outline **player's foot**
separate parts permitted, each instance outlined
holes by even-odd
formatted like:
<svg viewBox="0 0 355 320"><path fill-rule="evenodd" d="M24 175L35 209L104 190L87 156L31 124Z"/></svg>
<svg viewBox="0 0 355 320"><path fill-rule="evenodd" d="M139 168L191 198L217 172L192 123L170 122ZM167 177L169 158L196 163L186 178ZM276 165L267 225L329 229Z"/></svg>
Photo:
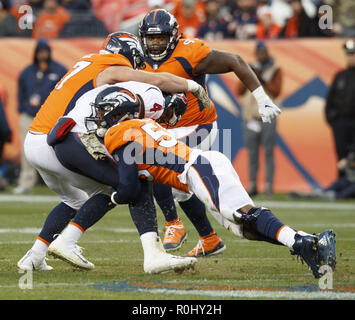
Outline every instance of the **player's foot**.
<svg viewBox="0 0 355 320"><path fill-rule="evenodd" d="M155 255L148 260L148 262L145 258L144 265L144 272L150 274L156 274L170 271L181 272L188 269L193 268L196 263L197 263L197 259L192 257L186 257L176 256L163 252L160 253Z"/></svg>
<svg viewBox="0 0 355 320"><path fill-rule="evenodd" d="M221 238L216 235L216 233L212 233L214 234L204 237L200 237L198 243L194 249L189 252L186 256L196 257L200 257L212 255L215 255L223 252L226 248Z"/></svg>
<svg viewBox="0 0 355 320"><path fill-rule="evenodd" d="M319 234L303 236L296 234L295 239L295 243L291 252L292 255L296 255L300 257L302 262L305 261L311 270L315 278L319 278L323 275L319 270L322 265L329 265L334 271L336 262L335 251L335 235L332 230L328 230Z"/></svg>
<svg viewBox="0 0 355 320"><path fill-rule="evenodd" d="M163 245L165 250L167 251L171 251L179 249L187 237L187 234L184 226L180 219L178 218L179 219L172 221L174 222L166 222L165 225L165 233L163 241Z"/></svg>
<svg viewBox="0 0 355 320"><path fill-rule="evenodd" d="M334 272L336 264L335 241L335 233L331 230L327 230L315 236L319 237L318 238L318 251L320 263L322 265L327 265L331 267Z"/></svg>
<svg viewBox="0 0 355 320"><path fill-rule="evenodd" d="M83 257L82 252L82 248L76 245L70 244L66 241L62 235L58 235L58 236L51 244L48 249L48 254L60 259L71 264L76 267L84 269L89 270L94 268L94 264L90 262L85 258Z"/></svg>
<svg viewBox="0 0 355 320"><path fill-rule="evenodd" d="M22 270L28 270L26 271L33 270L43 270L48 271L53 269L52 267L47 265L45 260L46 260L45 256L38 254L34 251L31 249L18 261L17 266Z"/></svg>

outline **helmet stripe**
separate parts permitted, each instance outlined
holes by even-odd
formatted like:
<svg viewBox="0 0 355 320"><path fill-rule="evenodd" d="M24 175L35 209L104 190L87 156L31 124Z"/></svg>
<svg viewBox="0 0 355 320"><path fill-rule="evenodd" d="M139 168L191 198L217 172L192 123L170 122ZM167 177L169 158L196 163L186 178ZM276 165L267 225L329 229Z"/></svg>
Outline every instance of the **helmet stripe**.
<svg viewBox="0 0 355 320"><path fill-rule="evenodd" d="M153 19L153 24L155 22L155 18L158 11L159 10L155 10L154 12Z"/></svg>

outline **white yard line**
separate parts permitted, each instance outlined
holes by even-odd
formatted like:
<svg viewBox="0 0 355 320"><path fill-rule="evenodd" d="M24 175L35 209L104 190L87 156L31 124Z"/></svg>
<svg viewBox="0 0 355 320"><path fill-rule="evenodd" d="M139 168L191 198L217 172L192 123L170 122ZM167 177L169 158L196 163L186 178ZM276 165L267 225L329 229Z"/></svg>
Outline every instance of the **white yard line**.
<svg viewBox="0 0 355 320"><path fill-rule="evenodd" d="M188 295L205 296L217 298L257 299L307 299L311 300L318 299L327 299L325 300L334 299L355 299L355 293L349 292L343 292L321 291L317 292L297 291L294 292L290 291L270 291L252 290L254 289L246 290L190 290L168 289L138 289L139 292L144 292L157 294L184 295Z"/></svg>
<svg viewBox="0 0 355 320"><path fill-rule="evenodd" d="M307 300L322 299L329 300L340 299L342 300L346 299L350 300L355 299L355 292L342 292L329 290L325 291L279 291L274 290L270 291L264 290L256 290L252 288L248 289L234 290L188 290L164 288L138 288L130 292L157 294L186 296L201 296L217 298L253 299L298 299ZM89 283L47 283L37 284L33 283L33 289L39 288L62 287L82 287L97 286L101 284ZM18 288L18 285L0 285L0 289ZM105 290L116 292L120 292L120 290L110 290L107 287Z"/></svg>

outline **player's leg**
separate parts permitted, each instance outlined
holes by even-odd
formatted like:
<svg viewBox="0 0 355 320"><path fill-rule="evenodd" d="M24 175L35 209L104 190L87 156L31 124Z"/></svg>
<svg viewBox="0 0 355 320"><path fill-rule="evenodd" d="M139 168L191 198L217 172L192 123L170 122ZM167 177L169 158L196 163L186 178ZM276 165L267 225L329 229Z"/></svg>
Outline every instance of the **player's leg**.
<svg viewBox="0 0 355 320"><path fill-rule="evenodd" d="M108 159L97 161L89 154L79 140L75 138L75 134L69 134L62 143L55 145L55 155L60 161L66 170L62 170L61 178L67 181L72 185L86 192L90 198L81 206L68 226L56 240L51 245L48 252L76 266L86 269L91 269L95 267L91 262L84 258L78 248L77 243L82 236L84 232L97 222L109 211L115 206L111 201L110 194L110 188L107 184L114 185L118 180L118 176L117 165L112 161Z"/></svg>
<svg viewBox="0 0 355 320"><path fill-rule="evenodd" d="M211 225L206 213L206 208L202 201L194 194L188 194L178 190L173 189L174 198L178 201L180 205L184 210L185 212L189 212L188 218L199 233L199 240L197 244L193 249L188 252L186 256L190 256L199 257L218 254L223 252L226 248L221 238L217 234ZM223 222L219 221L219 222L223 225Z"/></svg>
<svg viewBox="0 0 355 320"><path fill-rule="evenodd" d="M29 133L25 139L24 150L27 158L33 167L35 167L48 187L58 194L62 201L49 214L46 219L42 229L33 246L22 259L18 262L18 266L22 269L31 270L49 270L45 262L45 258L49 245L54 239L54 235L60 233L72 218L77 210L88 198L86 193L70 185L58 176L57 172L61 170L66 170L62 166L56 159L53 151L46 142L46 135L34 135Z"/></svg>
<svg viewBox="0 0 355 320"><path fill-rule="evenodd" d="M174 270L179 271L193 267L196 262L196 259L179 257L166 253L158 233L158 227L155 208L152 191L153 186L151 182L142 181L141 183L142 189L139 198L132 203L129 204L129 208L133 222L134 222L140 237L144 254L144 271L147 273L157 273Z"/></svg>
<svg viewBox="0 0 355 320"><path fill-rule="evenodd" d="M223 251L225 247L221 238L216 233L207 217L204 204L194 195L189 195L177 192L175 189L174 194L176 199L184 212L196 229L200 237L199 241L195 248L188 253L189 255L200 256L219 253ZM217 124L216 122L206 125L187 127L182 127L168 130L177 138L192 148L204 150L210 149L217 136ZM179 247L176 238L181 239L185 233L185 228L184 228L180 218L176 215L175 220L167 220L165 232L164 243L164 248ZM175 204L173 204L173 197L169 196L170 202L164 202L167 207L174 207L176 212Z"/></svg>
<svg viewBox="0 0 355 320"><path fill-rule="evenodd" d="M203 153L191 167L188 172L189 189L194 192L202 198L206 199L208 207L212 211L219 212L227 219L236 223L242 227L244 237L251 240L260 240L275 244L282 244L292 249L294 253L301 256L311 268L315 277L320 277L318 270L322 262L328 264L333 268L335 267L335 245L334 234L330 229L316 236L312 236L302 231L297 231L291 228L281 221L267 208L256 208L240 182L239 177L229 161L222 153L212 151Z"/></svg>
<svg viewBox="0 0 355 320"><path fill-rule="evenodd" d="M41 256L45 257L49 243L53 249L60 241L61 237L57 237L53 245L53 236L62 232L64 228L73 217L78 209L89 199L88 195L99 194L105 192L109 194L109 189L91 179L78 174L67 169L59 162L53 149L49 147L46 141L46 135L38 135L28 134L24 144L26 156L34 167L38 170L47 186L59 195L63 202L51 211L35 244L36 249L41 248ZM81 259L81 252L74 242L67 251L76 259ZM106 208L98 212L97 205L93 206L87 206L84 208L87 215L90 216L90 212L94 212L93 216L107 212ZM105 195L106 199L99 199L107 202L110 199L109 195ZM86 263L90 267L91 263Z"/></svg>
<svg viewBox="0 0 355 320"><path fill-rule="evenodd" d="M186 239L187 235L185 228L179 216L178 216L176 207L171 187L164 185L159 184L155 184L153 188L154 192L154 196L156 201L160 208L165 218L165 228L163 241L163 245L166 251L175 250L181 247L181 246Z"/></svg>
<svg viewBox="0 0 355 320"><path fill-rule="evenodd" d="M91 197L78 211L73 220L63 232L61 236L52 244L50 250L55 250L55 254L76 266L86 269L92 269L94 266L81 255L79 260L72 254L77 246L76 244L84 232L95 223L114 206L109 195L109 190L103 190L103 184L112 187L116 186L119 180L117 165L108 159L98 161L93 158L80 143L76 140L74 135L69 134L64 142L55 146L56 154L64 166L86 175L76 180L71 183L81 189L86 191ZM155 208L152 199L152 187L142 181L142 189L139 198L129 205L131 216L141 237L143 248L145 253L144 257L144 270L148 273L158 273L163 271L176 270L183 270L195 264L194 259L183 259L168 255L161 251L161 247L157 245L157 229ZM74 158L69 156L75 151L80 153Z"/></svg>

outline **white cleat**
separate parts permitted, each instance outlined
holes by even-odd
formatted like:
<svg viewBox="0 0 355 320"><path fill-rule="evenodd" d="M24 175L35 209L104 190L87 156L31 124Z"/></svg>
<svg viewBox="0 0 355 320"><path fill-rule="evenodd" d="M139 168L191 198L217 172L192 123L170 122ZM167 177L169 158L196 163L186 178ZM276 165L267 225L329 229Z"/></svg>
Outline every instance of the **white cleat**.
<svg viewBox="0 0 355 320"><path fill-rule="evenodd" d="M53 269L52 267L47 265L45 260L46 260L45 256L37 254L36 252L31 249L18 261L17 265L19 269L28 271L32 270L33 271L41 270L39 271L48 271Z"/></svg>
<svg viewBox="0 0 355 320"><path fill-rule="evenodd" d="M149 261L144 260L144 272L150 274L156 274L165 272L174 271L180 273L187 269L194 268L195 264L197 263L197 259L193 257L186 257L176 256L163 252L162 252L157 255L149 259Z"/></svg>
<svg viewBox="0 0 355 320"><path fill-rule="evenodd" d="M94 264L90 262L85 258L83 257L81 248L75 244L74 245L70 244L66 241L62 235L58 235L58 236L50 245L48 249L48 254L69 263L74 266L86 270L90 270L94 268Z"/></svg>

